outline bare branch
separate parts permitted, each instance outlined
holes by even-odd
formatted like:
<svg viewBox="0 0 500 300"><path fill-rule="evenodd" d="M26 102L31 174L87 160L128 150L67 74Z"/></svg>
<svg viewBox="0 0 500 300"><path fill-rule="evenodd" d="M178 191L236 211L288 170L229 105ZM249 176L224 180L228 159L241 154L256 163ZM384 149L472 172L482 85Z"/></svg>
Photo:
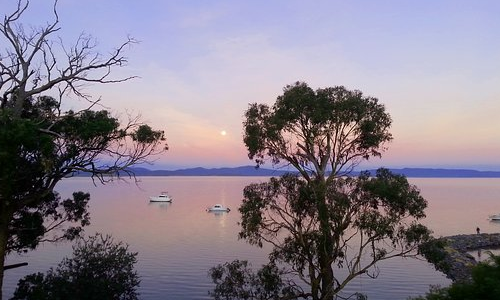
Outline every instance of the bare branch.
<svg viewBox="0 0 500 300"><path fill-rule="evenodd" d="M12 107L19 116L24 100L48 91L55 87L60 91L64 91L90 101L90 95L84 92L86 84L120 83L137 77L129 76L118 78L111 77L113 69L125 66L128 61L124 54L129 47L138 42L131 37L127 37L125 41L107 55L103 55L97 51L97 43L91 36L82 33L73 45L67 48L61 38L54 36L60 30L59 23L59 17L57 11L57 1L54 1L53 11L54 19L43 27L33 28L31 32L27 32L19 22L23 14L29 6L29 0L24 4L19 0L17 9L11 15L5 16L0 28L1 37L5 39L7 47L4 54L0 54L0 92L3 96L2 101L2 106L15 95L15 103ZM58 53L65 53L66 59L61 59Z"/></svg>

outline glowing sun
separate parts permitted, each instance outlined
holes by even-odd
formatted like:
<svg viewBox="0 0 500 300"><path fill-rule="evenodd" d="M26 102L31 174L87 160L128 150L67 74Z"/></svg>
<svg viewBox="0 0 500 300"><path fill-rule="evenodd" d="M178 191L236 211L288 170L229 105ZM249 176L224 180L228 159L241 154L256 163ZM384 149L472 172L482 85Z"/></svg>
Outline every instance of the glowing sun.
<svg viewBox="0 0 500 300"><path fill-rule="evenodd" d="M228 133L224 130L222 130L221 132L220 130L220 135L224 136Z"/></svg>

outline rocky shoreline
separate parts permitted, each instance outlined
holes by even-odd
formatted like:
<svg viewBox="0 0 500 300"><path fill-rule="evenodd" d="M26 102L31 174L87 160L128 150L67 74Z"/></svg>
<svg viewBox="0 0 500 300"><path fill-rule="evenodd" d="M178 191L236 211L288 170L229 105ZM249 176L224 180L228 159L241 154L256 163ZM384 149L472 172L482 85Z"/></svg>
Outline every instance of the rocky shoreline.
<svg viewBox="0 0 500 300"><path fill-rule="evenodd" d="M471 268L478 263L474 257L467 252L483 250L494 249L500 248L500 233L488 234L484 233L482 234L460 235L450 236L434 239L424 244L420 248L420 253L440 271L447 275L447 277L454 281L469 281L471 278Z"/></svg>

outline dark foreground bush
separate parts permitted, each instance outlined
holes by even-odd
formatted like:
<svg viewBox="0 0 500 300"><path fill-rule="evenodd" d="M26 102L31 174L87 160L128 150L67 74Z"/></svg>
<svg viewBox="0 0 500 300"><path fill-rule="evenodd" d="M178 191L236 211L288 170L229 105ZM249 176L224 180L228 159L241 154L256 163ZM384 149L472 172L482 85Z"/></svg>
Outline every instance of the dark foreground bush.
<svg viewBox="0 0 500 300"><path fill-rule="evenodd" d="M20 280L12 299L39 300L76 299L96 300L107 299L132 300L138 298L136 289L140 282L137 272L133 268L136 261L137 253L128 252L128 246L120 242L115 243L111 236L98 234L79 241L73 248L73 256L62 261L56 269L51 268L46 274L38 273L29 275Z"/></svg>
<svg viewBox="0 0 500 300"><path fill-rule="evenodd" d="M472 268L472 282L456 282L447 288L432 287L429 293L427 293L425 297L414 298L413 300L496 300L500 299L500 256L497 256L490 253L490 257L489 260L482 262Z"/></svg>

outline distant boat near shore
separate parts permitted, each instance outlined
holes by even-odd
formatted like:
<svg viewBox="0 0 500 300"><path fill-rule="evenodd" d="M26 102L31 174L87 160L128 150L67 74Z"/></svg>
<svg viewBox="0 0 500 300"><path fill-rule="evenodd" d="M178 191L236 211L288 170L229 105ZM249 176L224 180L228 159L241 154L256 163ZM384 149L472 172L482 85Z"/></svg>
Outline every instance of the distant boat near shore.
<svg viewBox="0 0 500 300"><path fill-rule="evenodd" d="M497 214L489 216L490 221L500 221L500 214Z"/></svg>

